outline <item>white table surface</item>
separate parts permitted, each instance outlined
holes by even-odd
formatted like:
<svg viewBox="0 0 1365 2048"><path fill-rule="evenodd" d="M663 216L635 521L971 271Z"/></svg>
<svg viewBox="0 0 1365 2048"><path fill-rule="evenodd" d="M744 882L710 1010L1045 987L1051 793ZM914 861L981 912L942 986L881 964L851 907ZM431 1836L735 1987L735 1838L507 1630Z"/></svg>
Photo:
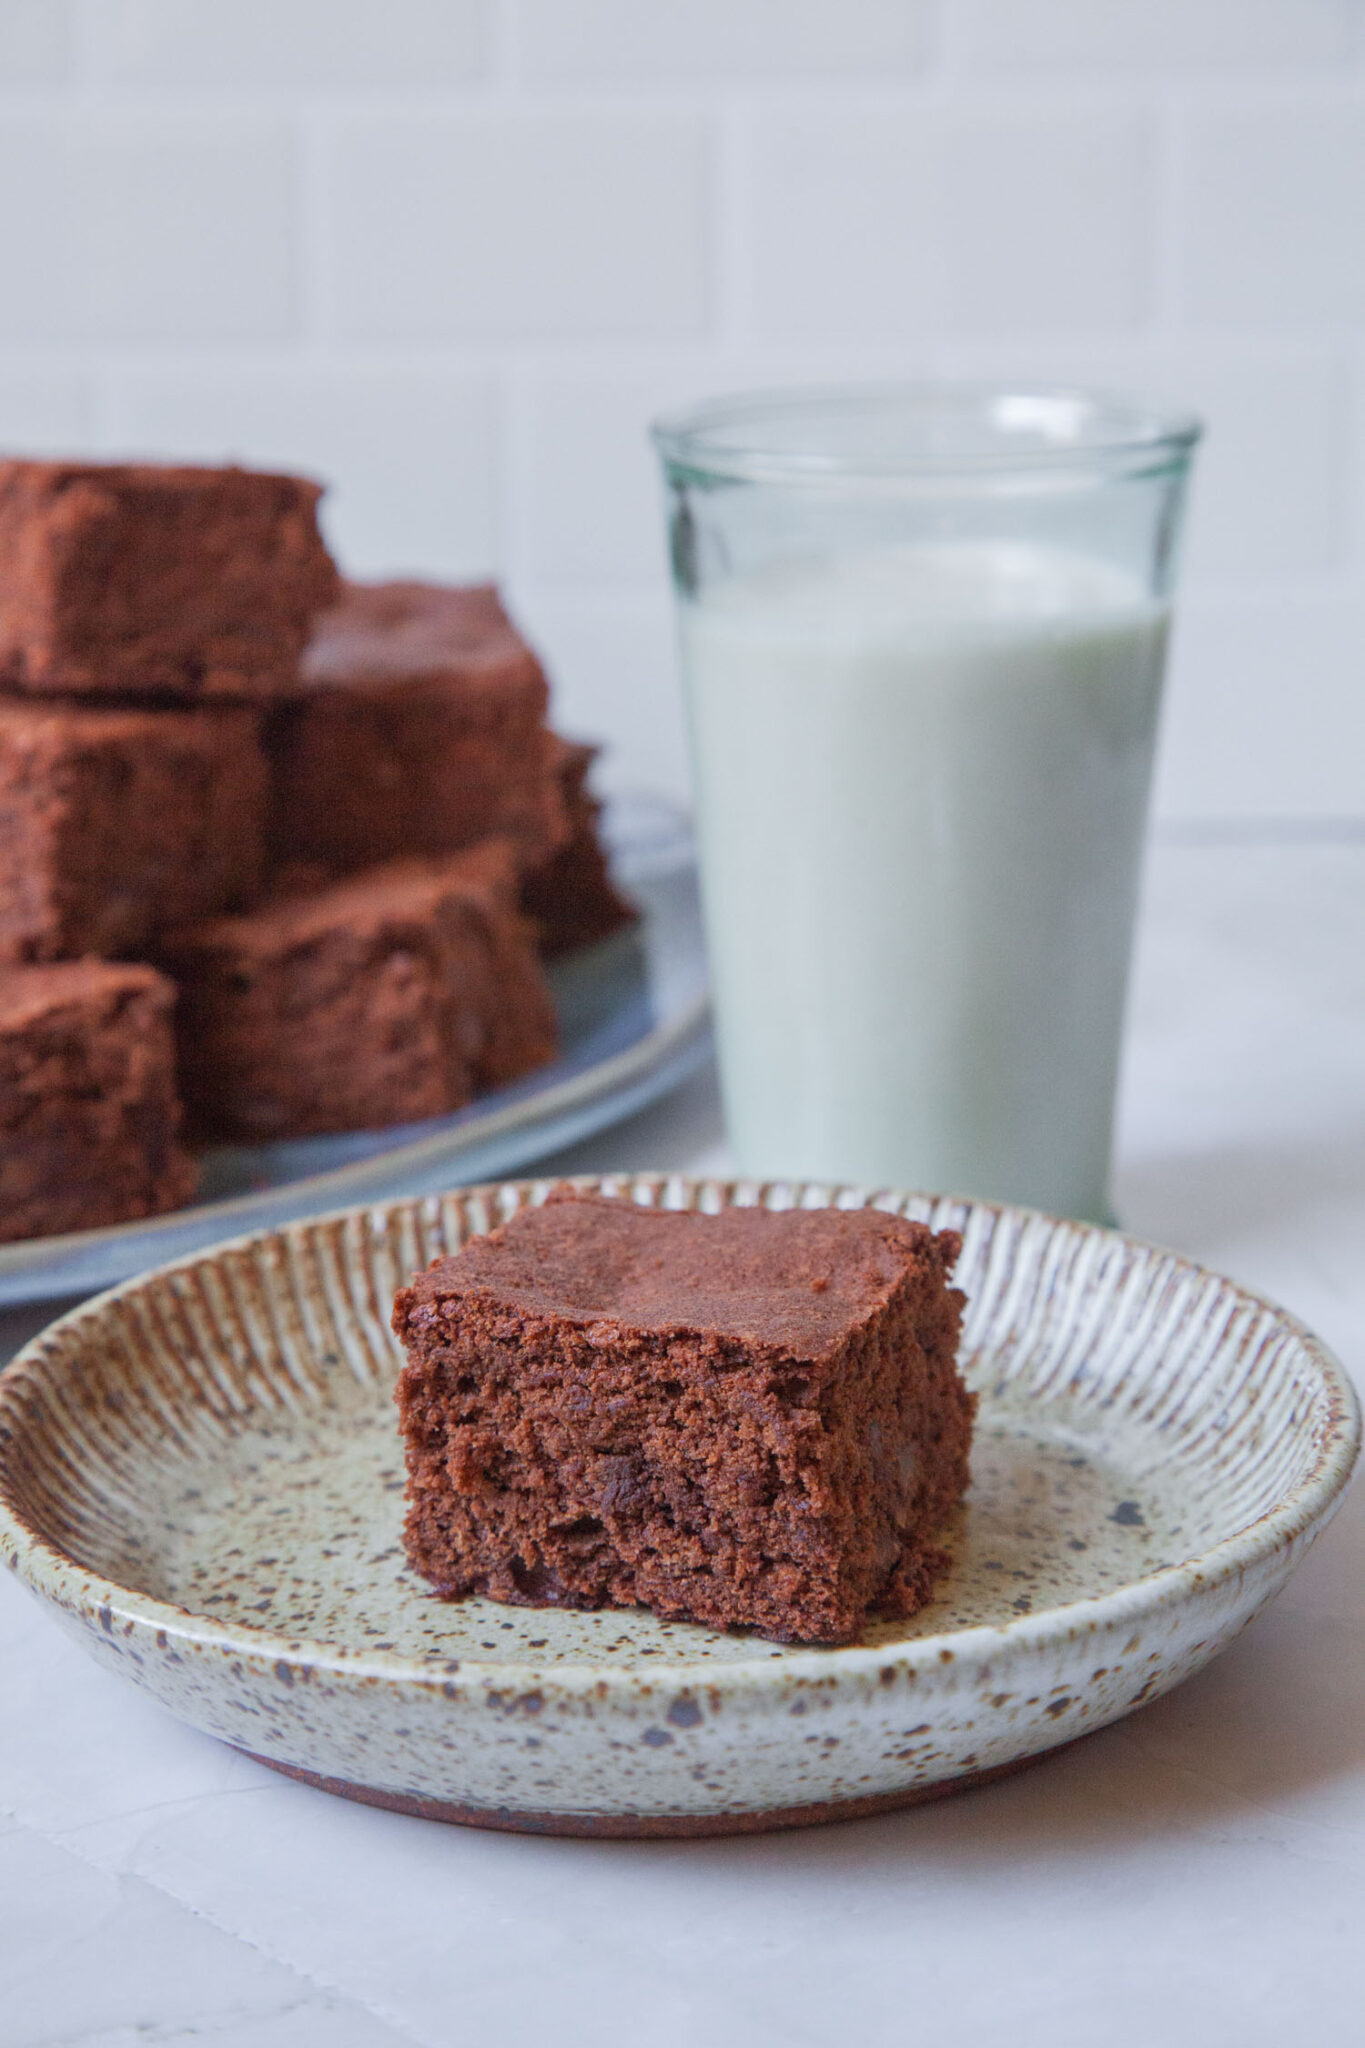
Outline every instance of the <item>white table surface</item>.
<svg viewBox="0 0 1365 2048"><path fill-rule="evenodd" d="M375 2048L400 2042L735 2048L758 2044L905 2044L1213 2048L1365 2040L1365 1493L1357 1492L1282 1598L1212 1668L1166 1699L1008 1782L900 1816L730 1843L584 1843L476 1833L367 1810L290 1783L184 1728L87 1659L8 1577L0 1583L0 2048L212 2043L229 2048ZM1365 837L1334 842L1159 846L1151 862L1125 1086L1117 1202L1127 1227L1191 1253L1280 1298L1317 1327L1359 1376L1365 1369ZM712 1083L703 1077L667 1103L561 1158L564 1168L723 1167L723 1141ZM36 1311L0 1318L6 1352L46 1318Z"/></svg>

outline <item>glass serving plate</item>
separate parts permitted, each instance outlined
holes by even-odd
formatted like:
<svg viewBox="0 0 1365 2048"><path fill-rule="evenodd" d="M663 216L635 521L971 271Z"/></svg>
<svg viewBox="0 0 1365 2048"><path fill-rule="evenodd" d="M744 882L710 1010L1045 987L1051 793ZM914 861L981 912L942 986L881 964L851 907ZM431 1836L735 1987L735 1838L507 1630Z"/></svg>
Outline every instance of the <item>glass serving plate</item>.
<svg viewBox="0 0 1365 2048"><path fill-rule="evenodd" d="M605 823L615 874L642 910L639 925L551 964L549 974L560 1022L562 1053L553 1063L440 1119L362 1132L205 1153L196 1202L162 1216L98 1229L0 1245L0 1308L85 1294L225 1238L352 1203L427 1193L502 1176L631 1114L672 1089L707 1057L710 1042L706 971L690 839L682 815L659 803L633 798L611 805Z"/></svg>

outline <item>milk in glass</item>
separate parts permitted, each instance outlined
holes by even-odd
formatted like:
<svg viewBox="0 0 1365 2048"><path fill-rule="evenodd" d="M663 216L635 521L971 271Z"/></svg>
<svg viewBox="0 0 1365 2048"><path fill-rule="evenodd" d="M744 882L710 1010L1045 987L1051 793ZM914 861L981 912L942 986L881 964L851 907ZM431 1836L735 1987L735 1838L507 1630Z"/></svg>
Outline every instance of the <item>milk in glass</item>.
<svg viewBox="0 0 1365 2048"><path fill-rule="evenodd" d="M742 1170L1018 1199L1076 1217L1105 1214L1115 1076L1133 911L1167 629L1167 608L1122 568L1039 545L980 543L904 545L819 559L791 559L711 583L681 606L705 902L729 1131Z"/></svg>

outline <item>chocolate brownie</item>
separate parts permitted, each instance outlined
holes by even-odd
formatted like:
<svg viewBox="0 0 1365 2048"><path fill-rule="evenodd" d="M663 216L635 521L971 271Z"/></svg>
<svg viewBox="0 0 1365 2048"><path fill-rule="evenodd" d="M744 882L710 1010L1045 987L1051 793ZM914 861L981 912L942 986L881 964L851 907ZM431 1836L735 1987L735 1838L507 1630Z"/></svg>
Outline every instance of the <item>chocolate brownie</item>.
<svg viewBox="0 0 1365 2048"><path fill-rule="evenodd" d="M444 859L394 861L309 893L279 897L246 914L210 920L169 935L161 957L182 988L178 1017L181 1085L198 1134L247 1142L377 1127L439 1116L465 1104L478 1088L499 1085L551 1059L556 1047L554 1015L529 926L517 908L517 867L513 848L496 840Z"/></svg>
<svg viewBox="0 0 1365 2048"><path fill-rule="evenodd" d="M245 905L259 889L263 864L266 776L256 713L244 707L217 706L178 710L11 701L0 703L0 960L37 961L92 955L144 954L167 925Z"/></svg>
<svg viewBox="0 0 1365 2048"><path fill-rule="evenodd" d="M303 694L275 715L268 734L275 779L273 848L278 862L314 861L337 873L401 855L451 852L496 834L514 840L525 863L540 859L568 835L553 740L544 725L548 689L539 661L515 629L491 586L456 589L406 581L369 586L350 583L340 604L320 620L303 665Z"/></svg>
<svg viewBox="0 0 1365 2048"><path fill-rule="evenodd" d="M0 681L23 692L129 696L270 698L292 685L313 617L336 597L339 578L316 527L319 486L301 479L240 469L10 460L0 462Z"/></svg>
<svg viewBox="0 0 1365 2048"><path fill-rule="evenodd" d="M570 836L566 844L527 873L523 883L522 906L540 928L542 953L548 958L598 940L635 921L637 913L614 887L599 835L600 804L587 788L587 775L599 748L556 738L557 771L569 821Z"/></svg>
<svg viewBox="0 0 1365 2048"><path fill-rule="evenodd" d="M174 1083L173 985L149 966L86 961L0 969L0 1239L8 1240L87 1229L156 1214L190 1199L196 1170L178 1143L180 1108Z"/></svg>
<svg viewBox="0 0 1365 2048"><path fill-rule="evenodd" d="M965 1489L973 1404L954 1367L963 1296L947 1285L960 1240L879 1211L729 1209L714 1216L642 1208L626 1200L552 1197L421 1273L397 1297L392 1324L408 1353L397 1392L408 1463L407 1553L413 1567L451 1598L476 1592L521 1605L648 1606L663 1618L751 1628L778 1640L835 1643L855 1638L871 1612L903 1617L924 1603L947 1559L934 1537Z"/></svg>

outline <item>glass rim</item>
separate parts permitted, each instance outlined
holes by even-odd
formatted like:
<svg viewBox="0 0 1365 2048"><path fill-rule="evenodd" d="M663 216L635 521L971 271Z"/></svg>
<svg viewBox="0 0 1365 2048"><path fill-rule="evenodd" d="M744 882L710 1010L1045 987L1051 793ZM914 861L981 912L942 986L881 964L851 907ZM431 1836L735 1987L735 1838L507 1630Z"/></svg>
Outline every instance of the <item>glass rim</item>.
<svg viewBox="0 0 1365 2048"><path fill-rule="evenodd" d="M726 394L666 412L651 422L650 437L671 473L696 481L810 484L924 484L1036 478L1077 482L1087 472L1101 476L1146 475L1185 467L1204 429L1196 413L1080 386L921 380L903 382L766 388ZM898 437L869 446L867 432L879 420L899 423Z"/></svg>

